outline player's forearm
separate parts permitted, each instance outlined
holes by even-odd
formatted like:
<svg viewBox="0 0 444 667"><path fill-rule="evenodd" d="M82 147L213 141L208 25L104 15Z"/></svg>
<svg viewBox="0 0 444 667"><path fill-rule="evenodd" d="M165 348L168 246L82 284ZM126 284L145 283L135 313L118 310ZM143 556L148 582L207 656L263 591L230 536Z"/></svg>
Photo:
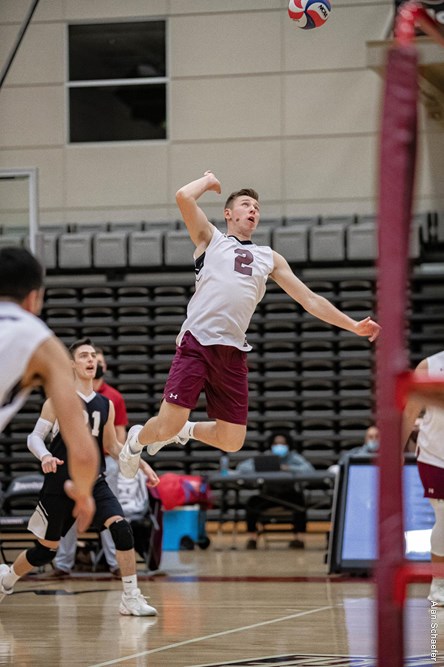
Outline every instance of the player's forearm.
<svg viewBox="0 0 444 667"><path fill-rule="evenodd" d="M104 447L107 454L113 458L113 459L118 461L120 452L123 446L121 443L116 440L112 440L104 443Z"/></svg>
<svg viewBox="0 0 444 667"><path fill-rule="evenodd" d="M46 419L40 417L37 421L33 431L28 435L27 442L27 447L32 454L41 461L44 456L52 455L46 447L45 442L46 437L48 436L52 428L53 423Z"/></svg>
<svg viewBox="0 0 444 667"><path fill-rule="evenodd" d="M327 323L352 332L355 332L357 322L344 313L339 310L325 298L315 293L303 306L308 313Z"/></svg>
<svg viewBox="0 0 444 667"><path fill-rule="evenodd" d="M197 201L210 187L214 181L214 176L207 174L181 187L176 194L176 200L180 209L180 202L191 199Z"/></svg>

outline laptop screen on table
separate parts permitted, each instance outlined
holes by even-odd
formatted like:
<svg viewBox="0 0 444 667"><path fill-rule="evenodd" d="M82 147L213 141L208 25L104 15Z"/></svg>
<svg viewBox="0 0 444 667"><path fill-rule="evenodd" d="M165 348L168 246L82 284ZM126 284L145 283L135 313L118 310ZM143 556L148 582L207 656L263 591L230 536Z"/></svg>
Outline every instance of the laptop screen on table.
<svg viewBox="0 0 444 667"><path fill-rule="evenodd" d="M281 457L271 454L269 455L260 455L255 457L254 462L256 472L277 472L281 470Z"/></svg>

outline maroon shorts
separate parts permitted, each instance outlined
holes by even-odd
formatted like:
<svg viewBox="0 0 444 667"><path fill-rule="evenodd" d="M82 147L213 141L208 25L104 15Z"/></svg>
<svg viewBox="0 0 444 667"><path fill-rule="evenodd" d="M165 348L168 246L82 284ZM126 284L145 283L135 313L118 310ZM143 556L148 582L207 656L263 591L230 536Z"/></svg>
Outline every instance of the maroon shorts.
<svg viewBox="0 0 444 667"><path fill-rule="evenodd" d="M176 351L166 383L163 397L167 402L191 409L196 407L200 393L204 389L207 403L207 413L210 419L220 419L230 423L246 425L248 416L248 374L246 353L232 346L216 345L205 346L200 344L189 331L186 331Z"/></svg>
<svg viewBox="0 0 444 667"><path fill-rule="evenodd" d="M424 489L424 497L439 499L444 499L444 468L424 463L418 460L417 464L419 473Z"/></svg>

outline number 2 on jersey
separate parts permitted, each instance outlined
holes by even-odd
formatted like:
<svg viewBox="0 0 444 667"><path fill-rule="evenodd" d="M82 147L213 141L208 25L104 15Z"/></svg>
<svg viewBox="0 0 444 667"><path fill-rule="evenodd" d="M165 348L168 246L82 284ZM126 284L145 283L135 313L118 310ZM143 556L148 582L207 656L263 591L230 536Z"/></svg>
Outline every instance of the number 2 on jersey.
<svg viewBox="0 0 444 667"><path fill-rule="evenodd" d="M254 258L253 254L248 250L244 248L236 248L234 251L236 256L234 263L234 270L242 274L251 276L253 272L252 267L248 266L253 262Z"/></svg>

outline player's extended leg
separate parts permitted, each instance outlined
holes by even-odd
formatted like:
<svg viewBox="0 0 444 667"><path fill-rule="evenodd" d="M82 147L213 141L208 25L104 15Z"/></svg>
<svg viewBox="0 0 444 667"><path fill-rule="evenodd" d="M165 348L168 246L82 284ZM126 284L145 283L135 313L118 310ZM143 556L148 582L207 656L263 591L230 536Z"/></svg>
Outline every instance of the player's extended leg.
<svg viewBox="0 0 444 667"><path fill-rule="evenodd" d="M120 468L123 475L127 477L134 477L138 469L142 450L146 446L148 454L155 455L164 445L173 443L185 445L191 437L226 452L234 452L239 450L244 443L246 432L246 425L235 424L219 419L207 422L188 422L189 409L163 401L158 416L152 418L142 427L138 425L132 427L129 432L127 440L120 454Z"/></svg>
<svg viewBox="0 0 444 667"><path fill-rule="evenodd" d="M158 415L151 418L143 425L135 425L129 430L127 439L119 455L119 465L121 473L130 479L135 476L139 467L141 453L145 445L150 455L154 455L165 445L174 443L185 445L191 436L188 432L188 417L191 409L162 401Z"/></svg>
<svg viewBox="0 0 444 667"><path fill-rule="evenodd" d="M214 420L216 421L189 423L190 436L204 443L226 452L237 452L243 445L246 434L246 426L239 424L235 424L219 419Z"/></svg>
<svg viewBox="0 0 444 667"><path fill-rule="evenodd" d="M14 562L11 566L4 564L0 565L0 601L7 595L12 594L14 585L19 579L27 574L35 567L41 567L51 562L56 552L59 542L39 539L37 544L33 547L25 551L21 552Z"/></svg>
<svg viewBox="0 0 444 667"><path fill-rule="evenodd" d="M105 526L109 529L116 548L116 556L122 576L123 592L119 610L122 615L145 616L153 616L157 615L157 610L153 607L148 605L137 584L136 560L134 546L134 541L131 527L128 521L121 516L115 515L105 521Z"/></svg>

